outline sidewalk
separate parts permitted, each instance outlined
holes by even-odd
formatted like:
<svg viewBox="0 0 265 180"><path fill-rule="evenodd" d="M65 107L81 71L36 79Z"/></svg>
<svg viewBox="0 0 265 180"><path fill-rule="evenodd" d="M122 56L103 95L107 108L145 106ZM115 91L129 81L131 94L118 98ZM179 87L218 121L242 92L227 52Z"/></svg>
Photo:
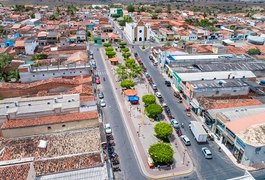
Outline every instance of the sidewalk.
<svg viewBox="0 0 265 180"><path fill-rule="evenodd" d="M183 159L184 151L183 145L180 141L179 138L175 138L173 145L174 151L175 151L174 158L176 161L175 167L170 170L163 170L159 171L158 169L151 169L148 167L147 160L148 155L147 151L150 145L158 141L154 135L153 130L152 122L146 117L141 113L139 112L135 106L132 106L131 110L128 102L126 97L123 96L120 88L118 82L116 82L113 71L114 71L113 67L110 62L105 60L105 56L102 47L100 51L107 73L110 76L112 88L117 92L114 94L118 102L120 111L123 117L125 126L127 130L128 136L130 137L131 143L133 147L138 160L139 165L144 173L148 178L155 179L165 178L175 176L185 175L191 173L193 170L193 165L191 159L187 154ZM136 86L136 89L141 88L141 91L137 91L140 98L143 92L145 95L148 91L144 84L139 84L139 87ZM174 145L177 141L178 150ZM143 111L143 108L141 104L141 111ZM129 112L130 109L131 115ZM139 133L138 135L137 130Z"/></svg>

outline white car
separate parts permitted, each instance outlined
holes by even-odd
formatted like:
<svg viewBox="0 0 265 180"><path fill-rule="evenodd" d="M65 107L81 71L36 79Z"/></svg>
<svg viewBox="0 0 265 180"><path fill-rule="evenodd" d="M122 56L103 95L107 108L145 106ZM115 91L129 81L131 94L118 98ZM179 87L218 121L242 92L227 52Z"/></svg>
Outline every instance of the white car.
<svg viewBox="0 0 265 180"><path fill-rule="evenodd" d="M204 147L203 146L202 151L206 159L212 159L212 154L210 150L206 147Z"/></svg>
<svg viewBox="0 0 265 180"><path fill-rule="evenodd" d="M157 86L154 84L152 84L152 88L153 90L157 90Z"/></svg>
<svg viewBox="0 0 265 180"><path fill-rule="evenodd" d="M160 92L156 92L155 94L158 98L162 98L162 96Z"/></svg>
<svg viewBox="0 0 265 180"><path fill-rule="evenodd" d="M105 101L102 99L100 101L100 105L101 107L105 107L106 105Z"/></svg>
<svg viewBox="0 0 265 180"><path fill-rule="evenodd" d="M106 134L111 134L112 132L112 130L110 124L106 124L105 126L105 130Z"/></svg>
<svg viewBox="0 0 265 180"><path fill-rule="evenodd" d="M185 135L182 135L181 138L184 144L187 146L191 145L189 138Z"/></svg>
<svg viewBox="0 0 265 180"><path fill-rule="evenodd" d="M176 128L179 128L179 124L177 120L175 119L171 119L171 124L174 128L178 129Z"/></svg>

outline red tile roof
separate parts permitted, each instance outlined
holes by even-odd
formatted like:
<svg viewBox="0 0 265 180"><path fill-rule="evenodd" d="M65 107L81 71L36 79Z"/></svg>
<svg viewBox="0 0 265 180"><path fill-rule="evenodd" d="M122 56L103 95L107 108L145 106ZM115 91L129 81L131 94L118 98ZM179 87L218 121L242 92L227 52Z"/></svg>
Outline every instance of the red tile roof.
<svg viewBox="0 0 265 180"><path fill-rule="evenodd" d="M0 166L0 179L3 180L25 180L27 179L30 167L30 164L28 163L26 164L22 164L6 166Z"/></svg>
<svg viewBox="0 0 265 180"><path fill-rule="evenodd" d="M25 127L42 125L47 124L51 124L64 122L79 121L86 120L90 120L98 118L98 114L95 110L94 112L87 112L73 113L64 115L52 116L41 117L28 119L9 120L5 120L1 128L4 129L12 128L16 128Z"/></svg>

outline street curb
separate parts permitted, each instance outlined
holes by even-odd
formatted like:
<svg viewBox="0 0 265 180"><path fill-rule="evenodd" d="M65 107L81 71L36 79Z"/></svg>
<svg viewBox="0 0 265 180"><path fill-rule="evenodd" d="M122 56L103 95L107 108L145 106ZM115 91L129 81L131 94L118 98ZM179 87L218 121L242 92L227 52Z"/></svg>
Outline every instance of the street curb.
<svg viewBox="0 0 265 180"><path fill-rule="evenodd" d="M108 78L110 79L111 83L110 83L115 95L115 97L118 103L119 109L124 120L123 120L124 125L126 128L127 129L126 134L128 135L131 146L132 146L135 153L138 164L141 169L142 173L149 179L162 179L171 177L176 176L183 176L192 173L193 169L194 169L194 165L192 165L192 168L181 173L174 173L159 175L153 175L149 174L146 170L146 168L139 152L139 148L136 146L135 139L130 128L128 126L126 122L124 121L125 119L128 120L128 119L125 114L125 113L122 108L122 104L120 101L118 96L116 87L114 85L115 83L112 77ZM104 56L104 53L100 47L100 55L103 61L103 63L107 72L110 76L113 76L112 72L110 72L110 69L109 69Z"/></svg>

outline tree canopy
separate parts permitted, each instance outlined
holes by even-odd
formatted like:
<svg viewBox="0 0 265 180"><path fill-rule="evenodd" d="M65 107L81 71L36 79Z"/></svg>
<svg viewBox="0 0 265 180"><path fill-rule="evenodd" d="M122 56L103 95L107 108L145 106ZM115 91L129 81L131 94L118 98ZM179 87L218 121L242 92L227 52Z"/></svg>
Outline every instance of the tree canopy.
<svg viewBox="0 0 265 180"><path fill-rule="evenodd" d="M173 156L174 152L172 148L169 144L162 143L159 143L151 145L148 151L150 156L153 160L155 165L167 165L172 163Z"/></svg>
<svg viewBox="0 0 265 180"><path fill-rule="evenodd" d="M34 54L31 59L34 60L47 59L48 55L46 54Z"/></svg>
<svg viewBox="0 0 265 180"><path fill-rule="evenodd" d="M147 95L142 96L142 102L146 103L144 104L146 105L155 104L156 102L156 97L154 95L150 94L145 94Z"/></svg>
<svg viewBox="0 0 265 180"><path fill-rule="evenodd" d="M128 12L134 12L135 9L133 5L131 4L129 5L128 5L126 9L127 9Z"/></svg>
<svg viewBox="0 0 265 180"><path fill-rule="evenodd" d="M246 52L250 55L260 55L261 53L261 51L257 48L252 48L250 49Z"/></svg>
<svg viewBox="0 0 265 180"><path fill-rule="evenodd" d="M128 89L132 88L134 86L134 82L130 79L125 79L127 80L124 80L120 83L121 87Z"/></svg>
<svg viewBox="0 0 265 180"><path fill-rule="evenodd" d="M107 42L106 42L102 45L105 47L110 47L111 45L111 43Z"/></svg>
<svg viewBox="0 0 265 180"><path fill-rule="evenodd" d="M167 123L163 122L159 122L161 123L157 123L154 128L156 134L156 138L157 137L162 140L167 141L168 141L168 136L169 136L173 133L173 129L171 125Z"/></svg>
<svg viewBox="0 0 265 180"><path fill-rule="evenodd" d="M111 51L106 51L106 56L107 54L108 58L112 58L115 57L116 53L117 52Z"/></svg>
<svg viewBox="0 0 265 180"><path fill-rule="evenodd" d="M152 118L156 118L157 116L158 115L162 113L163 111L162 107L160 105L156 104L152 104L148 105L145 109L146 113L147 113L148 117Z"/></svg>

